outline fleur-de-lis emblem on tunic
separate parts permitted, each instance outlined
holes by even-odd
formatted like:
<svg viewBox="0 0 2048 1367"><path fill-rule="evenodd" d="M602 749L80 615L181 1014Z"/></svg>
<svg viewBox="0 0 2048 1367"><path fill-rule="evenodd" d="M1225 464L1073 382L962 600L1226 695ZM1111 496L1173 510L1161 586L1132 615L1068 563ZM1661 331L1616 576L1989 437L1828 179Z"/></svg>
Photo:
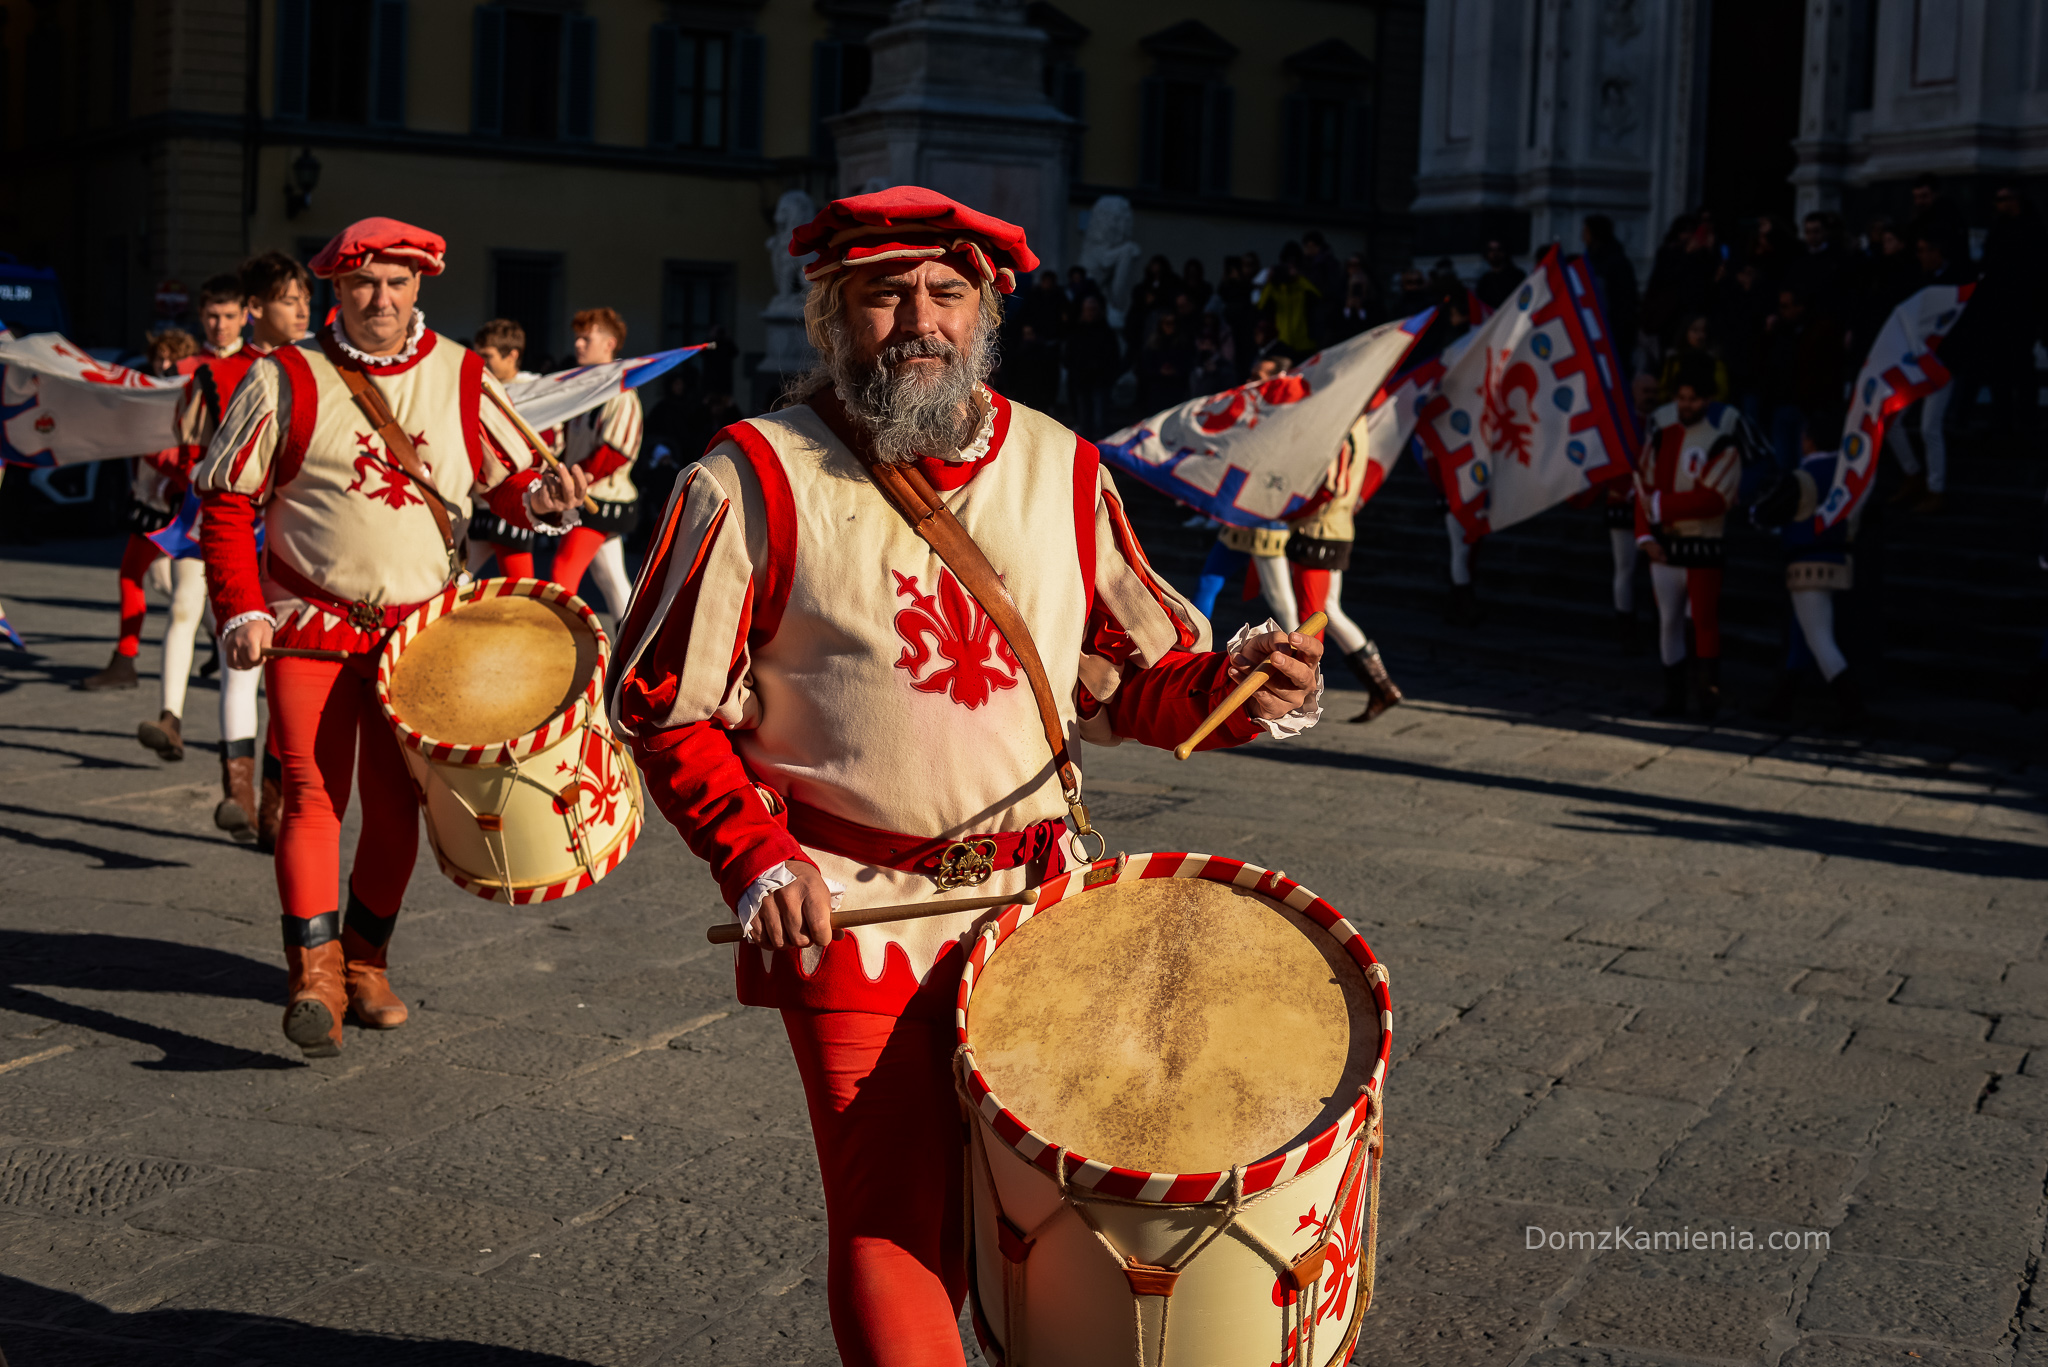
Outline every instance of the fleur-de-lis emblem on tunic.
<svg viewBox="0 0 2048 1367"><path fill-rule="evenodd" d="M896 573L897 594L913 603L896 614L894 626L907 645L895 666L911 674L911 686L922 693L946 693L952 701L971 710L988 702L994 691L1016 687L1020 667L1000 632L948 569L941 568L937 595L921 593L917 577ZM926 674L927 667L940 659L946 663Z"/></svg>
<svg viewBox="0 0 2048 1367"><path fill-rule="evenodd" d="M362 491L366 498L382 502L395 509L425 502L411 487L411 479L377 446L371 434L357 433L355 440L361 451L353 461L356 479L347 487L349 491ZM423 432L412 437L415 448L427 445ZM379 477L380 483L373 487L365 487L365 482L373 473Z"/></svg>

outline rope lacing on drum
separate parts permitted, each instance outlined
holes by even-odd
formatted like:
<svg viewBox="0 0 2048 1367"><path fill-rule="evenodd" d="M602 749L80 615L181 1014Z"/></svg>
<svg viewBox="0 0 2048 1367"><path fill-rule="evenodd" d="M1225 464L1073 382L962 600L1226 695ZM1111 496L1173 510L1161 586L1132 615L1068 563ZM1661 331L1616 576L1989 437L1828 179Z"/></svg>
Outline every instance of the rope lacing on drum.
<svg viewBox="0 0 2048 1367"><path fill-rule="evenodd" d="M1210 1202L1178 1203L1148 1202L1094 1193L1079 1195L1067 1172L1071 1151L1055 1144L1053 1174L1062 1203L1027 1233L1006 1217L985 1148L985 1138L971 1120L977 1109L967 1083L973 1068L973 1047L963 1042L955 1049L955 1090L970 1116L970 1147L982 1146L982 1165L998 1220L1018 1234L1024 1253L1014 1260L1005 1256L1004 1297L1005 1367L1023 1367L1022 1348L1011 1341L1023 1319L1024 1259L1037 1238L1065 1209L1071 1208L1131 1285L1137 1367L1154 1367L1165 1362L1166 1338L1171 1319L1166 1306L1172 1283L1194 1258L1227 1231L1270 1264L1278 1278L1293 1279L1306 1258L1292 1261L1237 1219L1243 1209L1275 1199L1309 1174L1307 1169L1248 1198L1244 1191L1244 1167L1232 1166L1226 1180L1227 1200L1218 1208ZM1166 1264L1138 1264L1118 1250L1089 1213L1089 1205L1115 1205L1158 1209L1170 1204L1182 1209L1212 1209L1213 1219L1188 1248ZM1377 1245L1377 1203L1384 1140L1383 1101L1371 1087L1359 1087L1367 1108L1366 1149L1363 1160L1350 1163L1333 1201L1324 1236L1312 1253L1328 1253L1328 1222L1335 1222L1359 1180L1369 1184L1369 1207L1358 1252L1359 1288L1350 1326L1357 1324L1372 1301ZM1298 1286L1292 1306L1282 1305L1280 1361L1298 1367L1314 1367L1315 1326L1320 1313L1320 1268L1317 1276ZM1150 1294L1162 1301L1158 1345L1149 1361L1145 1349L1143 1301ZM965 1202L970 1268L975 1246L971 1197ZM1141 1293L1136 1287L1149 1276L1159 1277L1167 1290ZM1012 1314L1012 1282L1016 1283L1016 1313Z"/></svg>

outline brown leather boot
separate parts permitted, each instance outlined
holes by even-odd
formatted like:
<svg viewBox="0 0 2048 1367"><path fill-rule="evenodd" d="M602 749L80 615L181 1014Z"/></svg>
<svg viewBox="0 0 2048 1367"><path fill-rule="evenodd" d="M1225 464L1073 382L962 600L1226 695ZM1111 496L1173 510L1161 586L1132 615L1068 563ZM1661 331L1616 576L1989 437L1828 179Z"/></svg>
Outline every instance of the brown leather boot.
<svg viewBox="0 0 2048 1367"><path fill-rule="evenodd" d="M1350 720L1353 724L1368 723L1404 700L1404 694L1391 679L1376 645L1369 641L1356 651L1345 656L1346 663L1367 691L1369 699L1367 708Z"/></svg>
<svg viewBox="0 0 2048 1367"><path fill-rule="evenodd" d="M255 823L256 801L254 789L255 761L252 755L231 755L224 752L221 757L223 800L217 805L214 815L215 826L229 834L238 843L254 843L258 837Z"/></svg>
<svg viewBox="0 0 2048 1367"><path fill-rule="evenodd" d="M331 911L311 918L282 917L285 952L289 973L288 1002L282 1021L284 1033L309 1058L333 1057L341 1053L346 1002L343 949L338 934L340 913Z"/></svg>
<svg viewBox="0 0 2048 1367"><path fill-rule="evenodd" d="M395 924L396 912L386 918L375 915L352 891L342 934L348 1000L359 1024L374 1029L394 1029L406 1023L409 1013L405 1003L392 991L387 978L389 939Z"/></svg>
<svg viewBox="0 0 2048 1367"><path fill-rule="evenodd" d="M145 722L138 725L137 736L143 746L154 751L165 761L181 761L184 757L180 718L173 712L164 710L156 723Z"/></svg>
<svg viewBox="0 0 2048 1367"><path fill-rule="evenodd" d="M282 802L281 773L272 771L276 768L276 761L265 753L256 821L257 843L261 852L274 854L281 824Z"/></svg>
<svg viewBox="0 0 2048 1367"><path fill-rule="evenodd" d="M83 691L103 691L136 689L139 679L133 657L121 654L117 648L106 667L97 673L75 682L73 688Z"/></svg>

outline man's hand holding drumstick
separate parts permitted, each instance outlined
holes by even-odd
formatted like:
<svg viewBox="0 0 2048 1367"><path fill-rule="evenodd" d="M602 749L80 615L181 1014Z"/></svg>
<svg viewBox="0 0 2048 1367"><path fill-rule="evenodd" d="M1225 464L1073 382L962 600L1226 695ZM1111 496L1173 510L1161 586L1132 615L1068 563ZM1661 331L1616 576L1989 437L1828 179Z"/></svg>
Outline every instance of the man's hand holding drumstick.
<svg viewBox="0 0 2048 1367"><path fill-rule="evenodd" d="M1271 674L1244 705L1250 715L1261 720L1276 720L1302 708L1312 691L1325 645L1320 637L1300 632L1273 631L1247 639L1232 656L1227 670L1230 683L1239 684L1256 666L1270 666Z"/></svg>

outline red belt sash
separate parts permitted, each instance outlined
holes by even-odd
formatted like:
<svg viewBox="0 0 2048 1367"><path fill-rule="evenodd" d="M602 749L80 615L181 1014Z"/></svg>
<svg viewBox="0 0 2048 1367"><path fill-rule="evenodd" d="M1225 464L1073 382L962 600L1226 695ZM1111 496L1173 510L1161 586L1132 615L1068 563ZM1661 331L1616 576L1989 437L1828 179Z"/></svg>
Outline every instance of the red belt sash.
<svg viewBox="0 0 2048 1367"><path fill-rule="evenodd" d="M325 589L273 554L268 554L266 573L271 580L296 596L331 610L358 630L366 632L393 629L426 602L378 605L359 600L344 599Z"/></svg>
<svg viewBox="0 0 2048 1367"><path fill-rule="evenodd" d="M978 847L992 846L991 870L1000 871L1032 863L1043 863L1055 850L1067 824L1061 818L1043 820L1018 831L934 838L921 837L859 825L800 802L778 799L786 804L788 830L799 842L861 863L929 876L937 875L948 851L963 843Z"/></svg>

